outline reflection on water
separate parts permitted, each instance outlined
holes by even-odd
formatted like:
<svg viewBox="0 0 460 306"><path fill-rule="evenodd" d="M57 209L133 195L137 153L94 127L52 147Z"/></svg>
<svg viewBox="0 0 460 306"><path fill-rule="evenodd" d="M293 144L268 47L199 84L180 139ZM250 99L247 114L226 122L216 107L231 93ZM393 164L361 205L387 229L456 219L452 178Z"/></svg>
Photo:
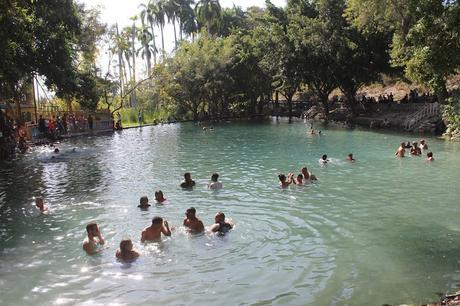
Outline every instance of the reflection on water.
<svg viewBox="0 0 460 306"><path fill-rule="evenodd" d="M409 157L399 161L392 156L400 141L412 140L414 136L328 129L320 136L306 135L307 125L282 123L222 123L213 131L205 132L191 124L167 125L122 131L113 135L75 139L58 145L60 153L55 155L52 148L43 147L16 160L0 164L0 305L14 305L30 303L68 305L129 305L133 304L184 305L214 305L218 299L225 304L340 305L396 304L402 302L423 303L437 299L435 293L451 291L460 281L460 227L457 215L460 145L427 139L436 159L435 163L427 164L422 157ZM185 209L196 206L198 216L209 226L218 210L237 221L235 229L223 238L207 235L190 236L181 227ZM86 224L97 220L110 248L98 255L88 258L81 249ZM140 244L140 233L159 214L176 227L172 237L163 239L162 243ZM305 165L320 178L317 183L280 189L277 180L277 173L297 172ZM130 238L142 255L137 261L127 264L116 261L114 254L122 238ZM154 191L162 189L169 201L164 205L152 205L146 212L137 208L140 196L147 195L153 204ZM178 187L185 171L191 172L198 186L192 191L183 191ZM206 186L213 171L220 173L224 189L216 191L207 190ZM42 195L51 209L48 215L37 213L32 197ZM331 162L322 168L317 160L326 153ZM358 161L352 165L344 160L350 151Z"/></svg>

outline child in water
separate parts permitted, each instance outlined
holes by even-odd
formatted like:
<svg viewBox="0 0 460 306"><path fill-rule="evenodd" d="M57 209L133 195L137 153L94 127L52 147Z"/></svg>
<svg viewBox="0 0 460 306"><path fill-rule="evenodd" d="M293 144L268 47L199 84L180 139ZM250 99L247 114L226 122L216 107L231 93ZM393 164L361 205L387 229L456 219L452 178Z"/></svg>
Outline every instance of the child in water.
<svg viewBox="0 0 460 306"><path fill-rule="evenodd" d="M133 249L133 244L131 240L129 239L123 239L120 243L120 247L116 252L116 258L122 261L132 261L138 258L140 254L137 250Z"/></svg>
<svg viewBox="0 0 460 306"><path fill-rule="evenodd" d="M159 190L155 192L155 199L157 203L162 204L168 199L164 198L163 192L160 190Z"/></svg>
<svg viewBox="0 0 460 306"><path fill-rule="evenodd" d="M42 197L38 197L36 198L35 199L35 203L36 207L40 210L40 212L44 213L48 212L48 207L45 205Z"/></svg>
<svg viewBox="0 0 460 306"><path fill-rule="evenodd" d="M428 152L427 155L427 159L425 160L432 162L430 161L434 161L433 153L432 152Z"/></svg>
<svg viewBox="0 0 460 306"><path fill-rule="evenodd" d="M280 183L279 183L282 188L286 188L287 187L292 183L293 183L293 174L291 173L289 173L287 179L286 176L283 174L281 174L278 176Z"/></svg>
<svg viewBox="0 0 460 306"><path fill-rule="evenodd" d="M147 196L142 196L140 199L140 204L137 206L142 209L146 209L151 206L148 202L149 201Z"/></svg>
<svg viewBox="0 0 460 306"><path fill-rule="evenodd" d="M303 185L303 176L302 174L298 174L295 180L294 179L294 184L299 185Z"/></svg>

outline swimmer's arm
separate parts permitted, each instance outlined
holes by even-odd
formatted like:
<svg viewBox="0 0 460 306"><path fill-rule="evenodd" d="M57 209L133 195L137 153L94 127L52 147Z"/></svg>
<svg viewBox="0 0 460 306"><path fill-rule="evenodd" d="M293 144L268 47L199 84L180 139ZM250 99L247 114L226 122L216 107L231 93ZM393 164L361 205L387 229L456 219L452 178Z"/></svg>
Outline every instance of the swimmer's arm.
<svg viewBox="0 0 460 306"><path fill-rule="evenodd" d="M217 232L219 230L220 226L219 224L213 224L209 229L210 232Z"/></svg>
<svg viewBox="0 0 460 306"><path fill-rule="evenodd" d="M203 222L200 221L199 225L200 223L200 225L198 229L199 232L205 231L203 230L205 229L204 226Z"/></svg>
<svg viewBox="0 0 460 306"><path fill-rule="evenodd" d="M167 236L171 236L171 232L170 230L167 222L166 221L163 225L162 230L161 230L163 234Z"/></svg>
<svg viewBox="0 0 460 306"><path fill-rule="evenodd" d="M144 243L146 240L146 236L145 238L146 234L146 231L144 230L141 235L141 243Z"/></svg>

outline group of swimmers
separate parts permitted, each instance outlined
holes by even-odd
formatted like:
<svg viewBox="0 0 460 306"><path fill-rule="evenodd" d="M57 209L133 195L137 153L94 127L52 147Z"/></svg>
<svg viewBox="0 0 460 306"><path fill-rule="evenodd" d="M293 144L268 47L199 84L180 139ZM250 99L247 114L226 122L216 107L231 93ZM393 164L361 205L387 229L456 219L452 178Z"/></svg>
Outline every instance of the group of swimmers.
<svg viewBox="0 0 460 306"><path fill-rule="evenodd" d="M423 138L419 142L413 141L412 144L408 141L407 143L403 142L402 141L400 145L394 155L400 158L405 157L406 149L409 149L410 155L415 156L421 156L423 151L424 151L428 150L428 146ZM427 152L426 159L428 161L434 161L433 153L430 151L431 152Z"/></svg>

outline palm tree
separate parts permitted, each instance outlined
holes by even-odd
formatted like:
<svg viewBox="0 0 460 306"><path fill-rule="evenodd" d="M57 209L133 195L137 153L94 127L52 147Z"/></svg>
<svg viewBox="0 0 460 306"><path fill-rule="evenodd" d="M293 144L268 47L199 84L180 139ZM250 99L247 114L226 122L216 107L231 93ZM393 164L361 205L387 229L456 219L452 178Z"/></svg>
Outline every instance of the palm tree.
<svg viewBox="0 0 460 306"><path fill-rule="evenodd" d="M154 65L158 64L157 63L157 51L155 37L154 27L155 21L151 8L150 4L151 0L148 5L142 4L139 6L141 10L140 15L143 29L145 21L147 21L150 27L150 32L152 36L153 54L154 61Z"/></svg>
<svg viewBox="0 0 460 306"><path fill-rule="evenodd" d="M216 32L215 29L219 23L222 17L222 10L220 5L219 0L200 0L197 4L195 8L197 19L200 24L205 26L208 32L208 34L212 34Z"/></svg>
<svg viewBox="0 0 460 306"><path fill-rule="evenodd" d="M178 12L179 5L177 4L175 0L165 0L164 5L164 10L169 23L173 23L174 33L175 48L177 48L177 43L176 24L176 19Z"/></svg>
<svg viewBox="0 0 460 306"><path fill-rule="evenodd" d="M195 2L192 0L174 0L178 6L177 13L177 17L179 24L179 28L180 40L183 40L183 32L189 35L196 32L197 28L195 12L192 6Z"/></svg>
<svg viewBox="0 0 460 306"><path fill-rule="evenodd" d="M155 23L159 26L161 35L162 47L162 52L163 58L165 54L164 39L164 35L165 17L164 0L157 0L154 2L149 3L149 5L151 9L152 14L154 17Z"/></svg>
<svg viewBox="0 0 460 306"><path fill-rule="evenodd" d="M141 43L142 46L138 49L136 55L142 54L141 55L142 59L146 59L148 77L152 76L151 75L151 59L152 53L155 53L155 51L150 44L149 44L152 39L152 35L149 31L147 27L143 27L138 33L138 38Z"/></svg>

